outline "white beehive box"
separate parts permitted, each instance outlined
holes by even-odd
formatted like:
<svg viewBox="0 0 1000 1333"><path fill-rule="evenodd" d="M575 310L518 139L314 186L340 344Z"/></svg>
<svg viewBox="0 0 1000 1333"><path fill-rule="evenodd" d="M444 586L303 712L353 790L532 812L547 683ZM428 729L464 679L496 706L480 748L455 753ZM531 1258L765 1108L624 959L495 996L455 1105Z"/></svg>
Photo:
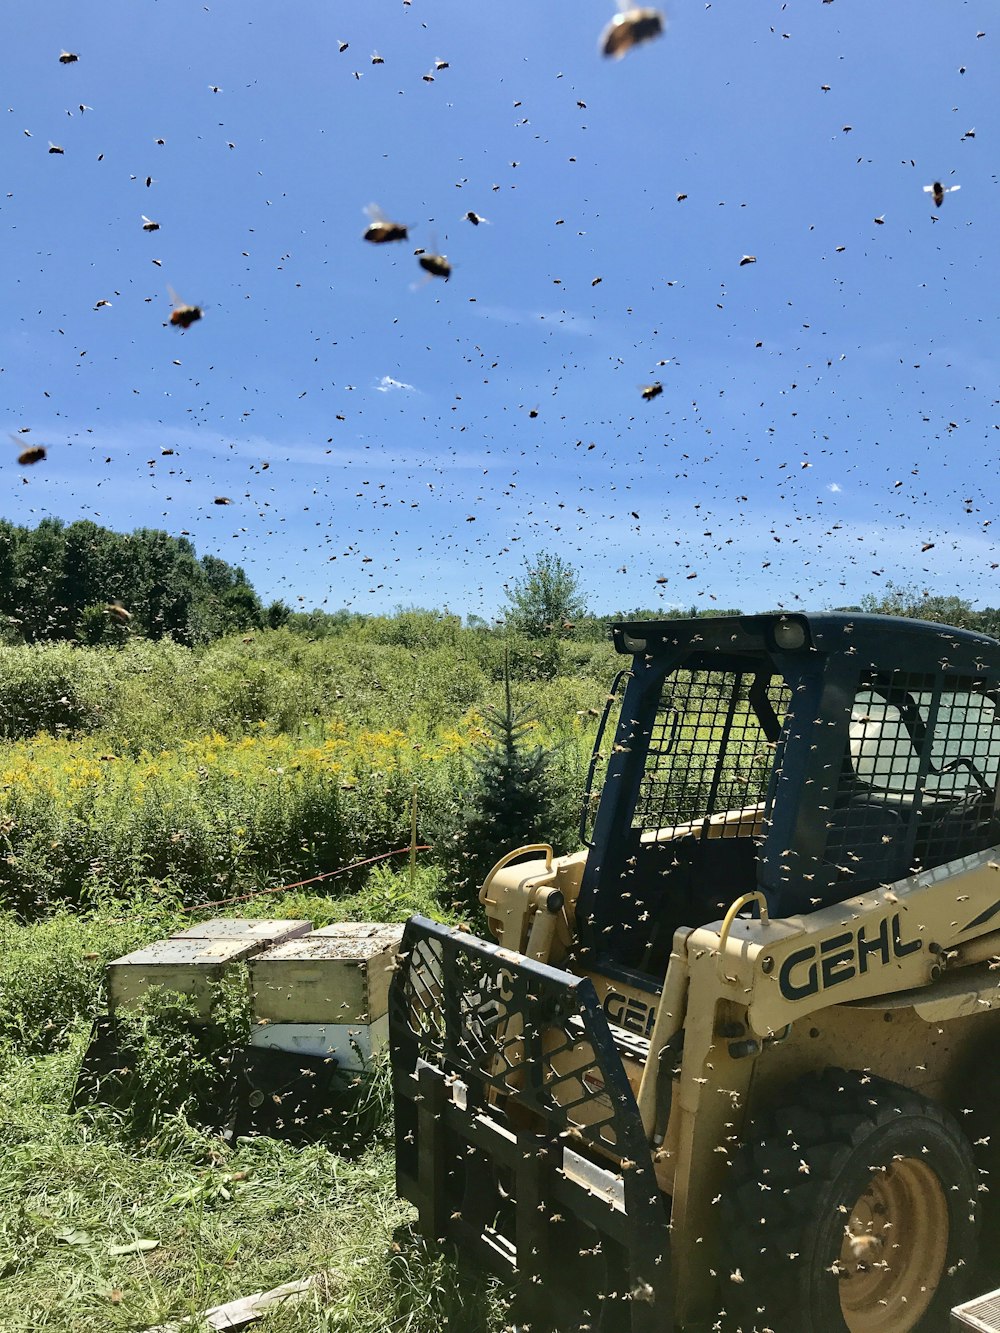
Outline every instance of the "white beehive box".
<svg viewBox="0 0 1000 1333"><path fill-rule="evenodd" d="M388 989L403 926L371 923L340 923L315 931L306 937L273 946L249 961L251 993L256 1024L251 1040L253 1045L312 1055L333 1056L344 1069L360 1069L385 1045L388 1033Z"/></svg>
<svg viewBox="0 0 1000 1333"><path fill-rule="evenodd" d="M214 988L229 967L243 962L272 943L307 933L311 923L298 921L226 920L192 928L111 962L107 969L108 1007L112 1014L132 1005L154 985L181 992L195 1001L201 1016L207 1018L210 1012ZM201 934L210 927L225 928L220 935Z"/></svg>
<svg viewBox="0 0 1000 1333"><path fill-rule="evenodd" d="M314 931L302 938L277 944L254 957L248 965L255 1018L269 1022L331 1024L369 1024L387 1014L389 982L403 927L378 923L339 923Z"/></svg>

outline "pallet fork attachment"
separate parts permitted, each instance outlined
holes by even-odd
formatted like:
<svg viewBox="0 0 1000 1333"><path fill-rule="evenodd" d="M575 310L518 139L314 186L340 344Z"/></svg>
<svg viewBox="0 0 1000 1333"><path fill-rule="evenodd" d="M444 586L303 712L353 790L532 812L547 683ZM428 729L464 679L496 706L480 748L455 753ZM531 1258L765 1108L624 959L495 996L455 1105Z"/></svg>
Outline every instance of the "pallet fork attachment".
<svg viewBox="0 0 1000 1333"><path fill-rule="evenodd" d="M592 983L417 915L407 925L390 994L390 1019L397 1143L397 1190L417 1207L420 1230L430 1238L456 1244L499 1275L516 1281L515 1316L534 1330L564 1328L569 1317L596 1321L604 1310L614 1328L630 1333L663 1333L672 1311L667 1204L658 1188L637 1105Z"/></svg>

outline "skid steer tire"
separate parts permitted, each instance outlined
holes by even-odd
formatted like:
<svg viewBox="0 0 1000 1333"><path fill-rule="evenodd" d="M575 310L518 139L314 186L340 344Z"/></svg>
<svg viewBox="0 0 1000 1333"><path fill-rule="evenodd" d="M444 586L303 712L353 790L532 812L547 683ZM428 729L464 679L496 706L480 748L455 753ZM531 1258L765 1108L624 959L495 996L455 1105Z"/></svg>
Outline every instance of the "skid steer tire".
<svg viewBox="0 0 1000 1333"><path fill-rule="evenodd" d="M978 1227L977 1178L970 1144L948 1112L905 1088L856 1071L829 1069L802 1081L752 1125L733 1162L733 1174L723 1202L723 1294L735 1329L748 1333L936 1333L947 1326L949 1308L959 1300L975 1260Z"/></svg>

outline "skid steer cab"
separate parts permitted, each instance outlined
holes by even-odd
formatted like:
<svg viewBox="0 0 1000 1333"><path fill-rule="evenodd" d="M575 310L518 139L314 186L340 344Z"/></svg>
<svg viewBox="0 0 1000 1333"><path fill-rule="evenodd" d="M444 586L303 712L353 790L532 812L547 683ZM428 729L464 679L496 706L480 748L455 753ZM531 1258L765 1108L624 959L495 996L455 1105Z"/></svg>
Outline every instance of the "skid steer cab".
<svg viewBox="0 0 1000 1333"><path fill-rule="evenodd" d="M594 749L578 852L556 857L549 846L522 846L495 865L481 889L491 942L418 916L408 922L389 1000L399 1193L417 1206L420 1228L508 1279L516 1292L512 1318L526 1329L667 1333L672 1328L815 1333L899 1333L942 1329L974 1270L989 1171L998 1145L1000 1002L1000 641L947 626L859 614L823 613L618 624L614 644L630 661L615 683Z"/></svg>

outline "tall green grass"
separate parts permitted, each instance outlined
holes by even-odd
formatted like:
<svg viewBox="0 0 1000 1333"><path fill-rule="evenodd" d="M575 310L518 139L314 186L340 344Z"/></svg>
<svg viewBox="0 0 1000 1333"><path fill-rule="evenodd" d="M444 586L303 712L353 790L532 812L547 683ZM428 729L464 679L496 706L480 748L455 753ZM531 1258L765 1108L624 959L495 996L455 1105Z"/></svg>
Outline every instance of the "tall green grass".
<svg viewBox="0 0 1000 1333"><path fill-rule="evenodd" d="M435 634L458 642L419 641L424 622L410 618L385 643L358 635L310 642L285 630L217 643L202 651L139 640L120 650L53 646L0 650L0 696L7 691L7 742L0 742L0 905L32 920L61 905L88 906L110 895L125 899L149 888L193 902L328 873L409 843L412 793L417 790L419 839L441 849L462 822L473 747L482 734L482 715L500 700L502 667L494 638L430 621ZM560 827L570 841L593 727L593 708L607 686L588 673L603 661L604 645L554 645L578 674L517 681L517 695L538 721L532 740L553 751ZM511 657L516 671L530 677L532 656L524 646ZM334 888L357 886L358 875Z"/></svg>

